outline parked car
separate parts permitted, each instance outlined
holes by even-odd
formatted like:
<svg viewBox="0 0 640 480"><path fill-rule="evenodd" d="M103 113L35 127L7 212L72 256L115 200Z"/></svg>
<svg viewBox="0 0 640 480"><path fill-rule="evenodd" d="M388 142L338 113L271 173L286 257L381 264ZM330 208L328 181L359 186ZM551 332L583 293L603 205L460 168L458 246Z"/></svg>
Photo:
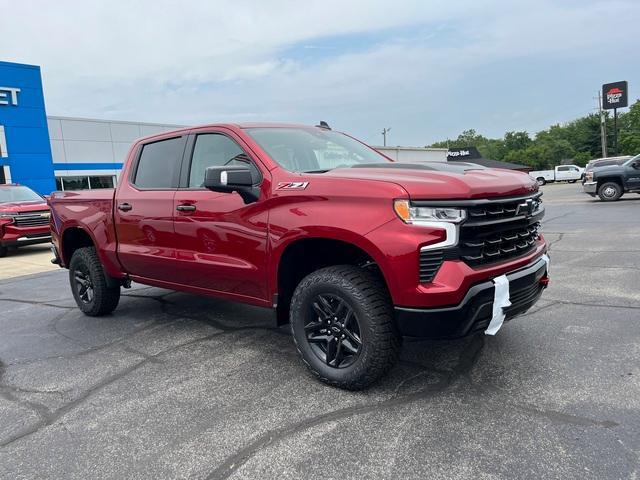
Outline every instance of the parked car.
<svg viewBox="0 0 640 480"><path fill-rule="evenodd" d="M534 171L529 172L529 175L535 179L539 185L544 185L547 183L559 181L566 181L572 183L574 183L582 178L584 172L584 168L574 165L561 165L556 167L552 170Z"/></svg>
<svg viewBox="0 0 640 480"><path fill-rule="evenodd" d="M10 184L1 184L0 189L0 257L6 256L10 248L42 243L49 243L51 239L49 224L49 208L45 199L32 190L25 186Z"/></svg>
<svg viewBox="0 0 640 480"><path fill-rule="evenodd" d="M617 201L625 192L640 193L640 154L625 161L606 165L595 166L591 171L587 172L583 188L585 192L595 198L597 194L602 201Z"/></svg>
<svg viewBox="0 0 640 480"><path fill-rule="evenodd" d="M628 155L623 156L611 157L605 157L589 161L585 167L585 174L582 178L582 183L584 184L586 180L586 173L590 171L595 167L611 165L621 164L625 162L633 156Z"/></svg>
<svg viewBox="0 0 640 480"><path fill-rule="evenodd" d="M343 388L358 389L368 386L388 370L396 360L402 335L418 337L461 337L478 333L494 334L504 321L526 311L537 301L547 283L547 245L539 229L544 212L536 182L523 173L465 165L396 163L351 137L324 127L264 124L222 125L176 130L137 141L129 153L116 189L53 193L51 198L53 239L57 263L69 269L71 289L78 306L86 315L97 316L112 312L118 304L121 289L134 282L219 297L274 309L278 324L290 323L294 342L304 363L320 380Z"/></svg>

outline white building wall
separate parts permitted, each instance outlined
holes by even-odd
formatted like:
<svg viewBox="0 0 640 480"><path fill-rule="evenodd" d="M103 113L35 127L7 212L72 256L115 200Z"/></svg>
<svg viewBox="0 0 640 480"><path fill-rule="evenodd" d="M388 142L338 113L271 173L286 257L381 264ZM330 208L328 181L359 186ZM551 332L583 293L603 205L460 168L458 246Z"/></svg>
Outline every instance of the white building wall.
<svg viewBox="0 0 640 480"><path fill-rule="evenodd" d="M102 175L107 174L117 175L133 142L140 137L159 133L183 127L179 125L103 120L49 116L48 125L52 149L53 159L57 176L68 176L83 175L94 168L86 168L87 164L104 164L96 167L95 171Z"/></svg>
<svg viewBox="0 0 640 480"><path fill-rule="evenodd" d="M446 162L448 149L444 148L412 147L402 147L376 146L374 148L395 161L401 162L412 163L427 161L434 162Z"/></svg>

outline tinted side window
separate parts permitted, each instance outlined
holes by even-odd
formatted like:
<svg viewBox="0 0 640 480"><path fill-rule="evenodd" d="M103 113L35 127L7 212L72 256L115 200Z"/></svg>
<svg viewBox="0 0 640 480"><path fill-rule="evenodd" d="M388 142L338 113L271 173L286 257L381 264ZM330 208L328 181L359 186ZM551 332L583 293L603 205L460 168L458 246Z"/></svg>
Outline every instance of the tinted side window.
<svg viewBox="0 0 640 480"><path fill-rule="evenodd" d="M179 137L147 144L143 146L137 167L135 177L133 183L140 188L158 189L177 188L179 170L181 164L184 147L184 138Z"/></svg>
<svg viewBox="0 0 640 480"><path fill-rule="evenodd" d="M570 170L570 167L568 167L560 166L559 168L558 166L558 171L566 171Z"/></svg>
<svg viewBox="0 0 640 480"><path fill-rule="evenodd" d="M239 165L249 166L251 168L253 177L255 179L259 178L259 172L255 166L236 142L222 134L203 134L197 135L193 153L189 178L189 187L194 188L201 187L204 182L204 176L206 168L218 166Z"/></svg>

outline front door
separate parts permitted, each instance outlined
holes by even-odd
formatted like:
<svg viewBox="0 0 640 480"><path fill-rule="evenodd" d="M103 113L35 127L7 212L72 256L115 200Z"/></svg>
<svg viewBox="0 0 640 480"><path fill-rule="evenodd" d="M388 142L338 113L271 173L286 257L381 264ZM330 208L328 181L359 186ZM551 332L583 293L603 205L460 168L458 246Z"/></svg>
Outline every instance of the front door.
<svg viewBox="0 0 640 480"><path fill-rule="evenodd" d="M222 130L205 132L194 135L189 143L188 152L184 163L181 188L177 191L174 201L174 221L177 259L175 277L177 282L255 303L264 303L268 301L267 276L267 238L268 216L264 201L269 192L270 176L267 169L242 146L241 140ZM259 201L246 205L238 193L221 193L209 191L203 187L205 168L212 166L239 165L250 165L256 185L260 185L262 192Z"/></svg>
<svg viewBox="0 0 640 480"><path fill-rule="evenodd" d="M625 166L625 174L626 188L630 190L640 190L640 158L634 160L628 161Z"/></svg>
<svg viewBox="0 0 640 480"><path fill-rule="evenodd" d="M178 186L180 169L187 136L180 136L142 145L134 162L119 185L115 197L115 224L118 241L118 257L125 270L131 275L165 281L171 281L176 255L173 223L174 199Z"/></svg>

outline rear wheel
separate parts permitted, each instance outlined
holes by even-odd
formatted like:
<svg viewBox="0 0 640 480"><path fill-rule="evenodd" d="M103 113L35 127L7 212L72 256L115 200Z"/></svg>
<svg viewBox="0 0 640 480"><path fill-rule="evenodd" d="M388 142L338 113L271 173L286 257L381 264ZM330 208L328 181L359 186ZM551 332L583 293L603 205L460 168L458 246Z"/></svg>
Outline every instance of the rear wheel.
<svg viewBox="0 0 640 480"><path fill-rule="evenodd" d="M606 182L601 185L598 190L598 194L599 198L603 201L616 201L622 196L623 192L622 187L618 183L614 182Z"/></svg>
<svg viewBox="0 0 640 480"><path fill-rule="evenodd" d="M101 263L93 246L75 250L69 265L69 275L72 292L79 309L88 316L101 316L112 312L117 307L120 297L120 286L109 286Z"/></svg>
<svg viewBox="0 0 640 480"><path fill-rule="evenodd" d="M542 177L538 177L536 180L538 184L539 185L541 186L546 184L546 180Z"/></svg>
<svg viewBox="0 0 640 480"><path fill-rule="evenodd" d="M3 246L0 246L0 258L4 257L6 256L8 252L8 248Z"/></svg>
<svg viewBox="0 0 640 480"><path fill-rule="evenodd" d="M575 183L578 181L575 179L573 180L569 180L569 183Z"/></svg>
<svg viewBox="0 0 640 480"><path fill-rule="evenodd" d="M356 390L368 387L388 371L396 361L401 341L394 322L392 304L385 287L375 275L360 268L348 265L323 268L310 274L301 281L293 294L290 311L292 334L298 351L309 370L323 382L342 388Z"/></svg>

